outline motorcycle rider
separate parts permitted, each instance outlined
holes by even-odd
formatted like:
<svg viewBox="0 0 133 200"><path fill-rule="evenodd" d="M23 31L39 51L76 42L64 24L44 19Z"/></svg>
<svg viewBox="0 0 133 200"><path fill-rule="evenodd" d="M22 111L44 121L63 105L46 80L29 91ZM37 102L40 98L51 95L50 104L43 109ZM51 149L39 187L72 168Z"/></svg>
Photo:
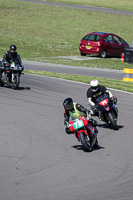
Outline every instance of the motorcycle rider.
<svg viewBox="0 0 133 200"><path fill-rule="evenodd" d="M20 64L18 65L22 66L22 72L24 69L24 67L21 60L19 53L16 52L17 48L13 43L10 47L10 49L4 53L2 63L2 69L6 69L4 68L9 67L12 62L16 63L14 64Z"/></svg>
<svg viewBox="0 0 133 200"><path fill-rule="evenodd" d="M114 99L114 103L116 104L117 102L117 98L113 96L113 95L105 86L101 85L100 86L98 80L92 80L90 83L90 87L88 88L87 93L88 104L90 105L90 109L91 115L100 117L98 113L97 114L95 106L96 100L97 98L102 95L107 94L109 95L109 97Z"/></svg>
<svg viewBox="0 0 133 200"><path fill-rule="evenodd" d="M97 121L92 119L91 116L90 111L85 108L81 105L77 103L74 103L72 98L69 97L67 98L63 101L64 111L64 125L66 126L65 129L65 130L67 134L71 134L74 133L70 131L69 124L69 118L71 114L71 113L75 113L76 117L76 118L80 117L82 113L85 113L87 117L87 120L89 120L95 128L95 133L98 133L98 131L96 127L97 123Z"/></svg>

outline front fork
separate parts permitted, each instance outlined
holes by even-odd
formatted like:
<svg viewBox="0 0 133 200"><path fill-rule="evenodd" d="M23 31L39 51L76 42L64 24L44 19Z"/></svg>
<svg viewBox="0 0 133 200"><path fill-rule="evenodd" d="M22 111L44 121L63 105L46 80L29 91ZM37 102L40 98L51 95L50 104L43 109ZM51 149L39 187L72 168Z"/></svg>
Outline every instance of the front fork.
<svg viewBox="0 0 133 200"><path fill-rule="evenodd" d="M92 148L95 143L96 143L97 135L95 131L95 129L90 123L85 126L87 127L83 129L85 130L82 130L78 131L77 137L78 135L78 139L80 142L80 132L85 132L83 133L87 136L86 137L87 140L90 144Z"/></svg>
<svg viewBox="0 0 133 200"><path fill-rule="evenodd" d="M17 72L13 73L15 72L12 72L11 77L11 82L14 83L15 81L16 76L19 76L20 78L20 74Z"/></svg>
<svg viewBox="0 0 133 200"><path fill-rule="evenodd" d="M12 72L11 78L11 82L14 82L15 78L15 74L13 73Z"/></svg>
<svg viewBox="0 0 133 200"><path fill-rule="evenodd" d="M87 129L88 131L86 132L90 132L89 133L91 137L90 138L90 142L92 148L96 142L97 138L97 134L95 128L96 127L94 127L90 124L87 125ZM88 135L88 137L89 137L89 136Z"/></svg>

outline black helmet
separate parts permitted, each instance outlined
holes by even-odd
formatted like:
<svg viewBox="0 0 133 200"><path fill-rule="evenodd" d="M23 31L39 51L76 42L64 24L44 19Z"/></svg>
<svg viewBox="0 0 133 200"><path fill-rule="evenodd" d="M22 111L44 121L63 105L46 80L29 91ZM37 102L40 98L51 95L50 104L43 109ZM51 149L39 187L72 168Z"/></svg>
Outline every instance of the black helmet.
<svg viewBox="0 0 133 200"><path fill-rule="evenodd" d="M70 110L73 108L73 102L72 98L66 98L63 103L64 109L69 111Z"/></svg>
<svg viewBox="0 0 133 200"><path fill-rule="evenodd" d="M10 51L13 53L16 52L16 48L17 49L15 45L11 45L10 47Z"/></svg>

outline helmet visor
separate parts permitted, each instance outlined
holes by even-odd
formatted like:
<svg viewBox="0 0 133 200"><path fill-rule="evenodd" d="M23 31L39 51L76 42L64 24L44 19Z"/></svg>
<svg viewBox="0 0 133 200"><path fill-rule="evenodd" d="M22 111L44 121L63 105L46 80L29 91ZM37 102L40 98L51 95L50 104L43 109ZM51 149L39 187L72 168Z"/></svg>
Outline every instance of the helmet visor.
<svg viewBox="0 0 133 200"><path fill-rule="evenodd" d="M73 105L73 103L66 105L65 106L65 110L69 110L68 111L72 109Z"/></svg>
<svg viewBox="0 0 133 200"><path fill-rule="evenodd" d="M98 88L98 86L91 86L91 90L94 92L97 92Z"/></svg>
<svg viewBox="0 0 133 200"><path fill-rule="evenodd" d="M15 53L16 51L11 49L10 51L11 53Z"/></svg>

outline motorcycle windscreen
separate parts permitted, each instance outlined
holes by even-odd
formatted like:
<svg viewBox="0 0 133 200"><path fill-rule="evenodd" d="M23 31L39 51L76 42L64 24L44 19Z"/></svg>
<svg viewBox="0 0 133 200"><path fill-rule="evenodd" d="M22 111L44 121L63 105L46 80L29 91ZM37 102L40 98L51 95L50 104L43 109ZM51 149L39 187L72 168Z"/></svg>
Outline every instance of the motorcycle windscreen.
<svg viewBox="0 0 133 200"><path fill-rule="evenodd" d="M73 110L70 116L70 121L75 121L80 118L81 118L82 114L82 112L78 113L77 113L74 111Z"/></svg>
<svg viewBox="0 0 133 200"><path fill-rule="evenodd" d="M103 100L108 98L108 96L109 95L105 94L100 96L96 99L96 104L102 101L103 101Z"/></svg>

